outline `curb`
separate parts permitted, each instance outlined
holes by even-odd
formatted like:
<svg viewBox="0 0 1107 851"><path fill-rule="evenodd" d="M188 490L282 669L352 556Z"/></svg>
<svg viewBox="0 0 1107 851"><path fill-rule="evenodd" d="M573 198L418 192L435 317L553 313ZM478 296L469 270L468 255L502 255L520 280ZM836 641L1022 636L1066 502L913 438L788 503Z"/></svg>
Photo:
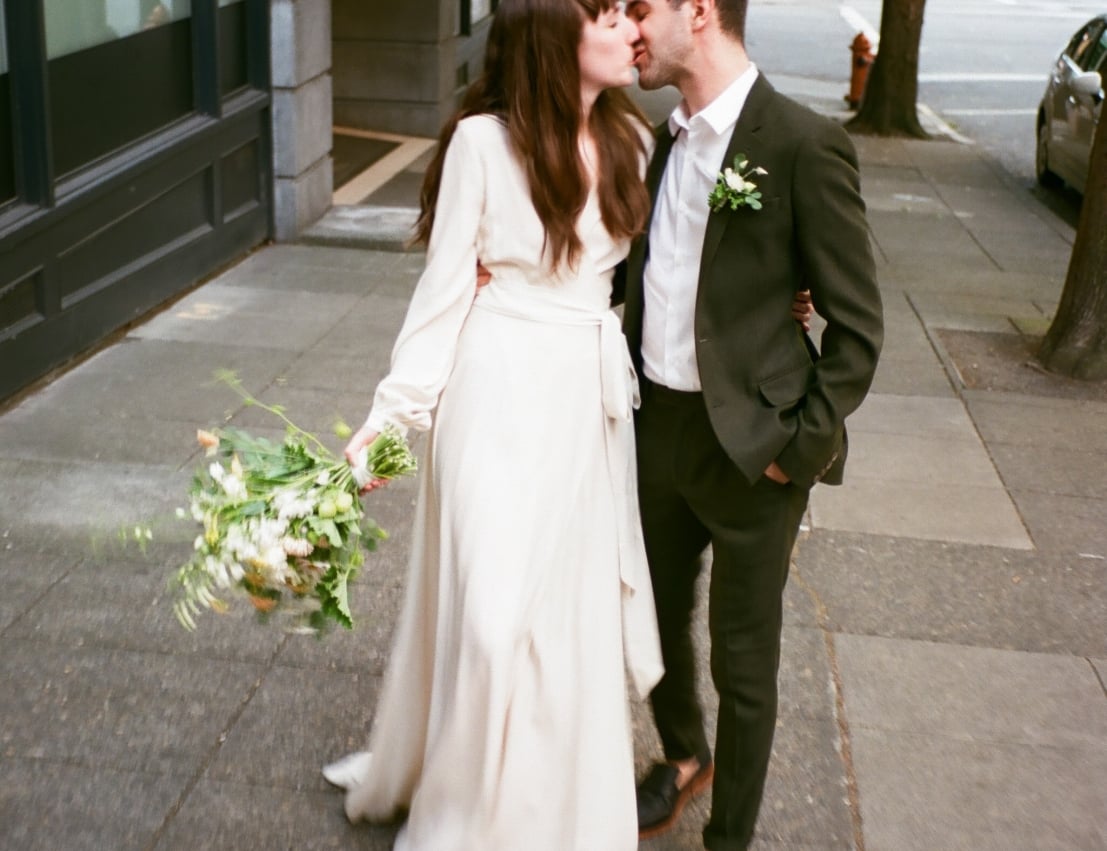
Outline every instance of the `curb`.
<svg viewBox="0 0 1107 851"><path fill-rule="evenodd" d="M304 244L397 252L420 252L422 248L410 244L419 212L416 208L360 205L339 205L331 208L323 217L300 236L298 242Z"/></svg>

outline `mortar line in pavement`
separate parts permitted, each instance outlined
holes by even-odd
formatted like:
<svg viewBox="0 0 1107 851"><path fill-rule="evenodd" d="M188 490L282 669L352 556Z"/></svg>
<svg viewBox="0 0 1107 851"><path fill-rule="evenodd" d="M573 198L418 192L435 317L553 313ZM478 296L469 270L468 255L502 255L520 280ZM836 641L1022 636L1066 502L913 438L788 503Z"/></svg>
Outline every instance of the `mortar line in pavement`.
<svg viewBox="0 0 1107 851"><path fill-rule="evenodd" d="M58 577L50 583L0 631L0 639L6 638L9 631L14 627L30 612L59 584L66 579L83 563L83 558L75 562Z"/></svg>
<svg viewBox="0 0 1107 851"><path fill-rule="evenodd" d="M1085 661L1087 661L1099 683L1104 693L1105 698L1107 698L1107 683L1105 683L1103 678L1091 658L1085 657Z"/></svg>
<svg viewBox="0 0 1107 851"><path fill-rule="evenodd" d="M905 729L901 727L883 725L878 720L858 724L859 735L869 734L881 738L895 738L907 745L923 748L938 743L958 748L1002 749L1021 752L1051 754L1065 760L1085 752L1090 747L1098 754L1105 747L1098 739L1091 743L1079 742L1036 741L1028 739L1019 739L1014 736L984 735L977 732L956 732L945 729ZM980 649L977 645L940 642L942 646L949 647L959 651ZM905 637L890 640L912 643L928 644L933 643L927 638ZM847 639L854 638L879 640L882 636L843 632ZM1029 651L1003 650L1015 654L1023 654ZM948 851L943 847L936 851ZM1080 659L1084 657L1062 657Z"/></svg>
<svg viewBox="0 0 1107 851"><path fill-rule="evenodd" d="M846 775L848 803L854 836L855 851L865 851L865 844L860 803L860 791L853 759L850 727L846 714L843 686L838 660L834 634L828 630L823 630L823 636L828 658L828 663L835 692L835 719L838 725L841 756Z"/></svg>
<svg viewBox="0 0 1107 851"><path fill-rule="evenodd" d="M926 169L918 168L919 172L932 191L946 208L952 213L958 224L965 232L982 253L992 264L997 271L1002 272L1007 271L980 241L974 232L965 224L965 219L957 215L953 207L943 195L938 184L934 180Z"/></svg>
<svg viewBox="0 0 1107 851"><path fill-rule="evenodd" d="M888 257L887 253L881 244L870 222L868 226L868 231L871 243L879 253L881 259L885 266L890 265L890 261ZM878 280L880 275L880 269L878 269L877 274Z"/></svg>
<svg viewBox="0 0 1107 851"><path fill-rule="evenodd" d="M920 325L929 345L941 364L948 382L964 406L964 401L961 391L963 384L961 375L955 363L938 340L923 316L911 293L904 291L904 297Z"/></svg>
<svg viewBox="0 0 1107 851"><path fill-rule="evenodd" d="M61 636L37 635L24 635L0 636L13 644L39 645L59 649L68 649L72 651L86 651L90 653L114 653L132 656L154 657L160 659L182 659L192 655L191 651L186 652L150 647L139 649L125 644L93 639L81 639L81 644L75 645ZM203 657L206 661L236 665L260 665L269 663L240 655L236 656L217 651L213 651ZM273 661L274 667L281 663ZM284 667L294 667L285 663Z"/></svg>
<svg viewBox="0 0 1107 851"><path fill-rule="evenodd" d="M175 472L183 472L187 469L194 471L206 466L201 453L206 454L206 450L198 444L191 453L176 468ZM197 426L197 429L222 428L237 416L251 406L243 402L224 418L223 422L217 425L213 424L205 424ZM273 380L265 388L272 386Z"/></svg>
<svg viewBox="0 0 1107 851"><path fill-rule="evenodd" d="M290 639L290 634L285 634L274 650L264 668L226 724L217 736L215 741L197 769L185 784L185 788L170 807L162 822L144 847L144 851L155 851L173 821L179 813L197 785L217 757L231 730L235 727L275 664L277 658Z"/></svg>
<svg viewBox="0 0 1107 851"><path fill-rule="evenodd" d="M1032 531L1016 501L1011 496L1011 488L1003 475L1001 467L984 437L970 407L966 402L963 391L964 383L955 363L926 321L910 293L904 292L905 297L916 317L932 349L941 363L946 376L972 427L977 440L986 454L995 474L1000 482L1033 549L1038 550Z"/></svg>
<svg viewBox="0 0 1107 851"><path fill-rule="evenodd" d="M246 389L249 393L259 399L262 394L277 386L281 386L281 375L305 357L308 352L324 340L333 330L338 323L335 322L315 340L298 351L273 378L256 392ZM203 451L202 447L197 446L189 456L176 468L177 473L189 468L195 469ZM242 400L239 406L216 427L222 427L249 408L256 407ZM215 424L201 426L208 429Z"/></svg>
<svg viewBox="0 0 1107 851"><path fill-rule="evenodd" d="M794 581L811 599L815 607L816 624L823 637L834 694L834 714L839 736L839 752L846 781L848 806L854 842L854 851L865 851L865 846L860 801L860 792L853 760L850 729L845 709L844 693L833 632L829 628L827 609L816 590L806 582L793 559L791 573Z"/></svg>
<svg viewBox="0 0 1107 851"><path fill-rule="evenodd" d="M1071 246L1075 238L1075 228L1070 226L1046 204L1037 198L1004 167L995 156L987 152L983 152L982 159L997 181L1004 185L1026 210Z"/></svg>

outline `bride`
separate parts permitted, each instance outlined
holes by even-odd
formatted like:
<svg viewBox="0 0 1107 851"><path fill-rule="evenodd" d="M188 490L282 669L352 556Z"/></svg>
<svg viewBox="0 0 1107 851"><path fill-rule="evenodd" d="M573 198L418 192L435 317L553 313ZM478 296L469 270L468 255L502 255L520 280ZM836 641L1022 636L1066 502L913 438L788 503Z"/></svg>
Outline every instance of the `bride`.
<svg viewBox="0 0 1107 851"><path fill-rule="evenodd" d="M427 244L427 261L393 352L391 371L376 390L370 414L345 451L351 459L387 425L429 431L416 511L409 581L368 749L325 768L326 778L345 788L349 819L385 820L408 813L394 847L408 851L628 851L638 846L632 747L625 671L644 697L662 674L655 617L637 510L632 420L638 389L618 319L609 309L614 271L648 218L650 201L641 179L650 136L647 126L621 88L631 83L637 29L614 0L501 0L490 29L484 71L445 130L424 186L418 234ZM493 277L473 298L478 257Z"/></svg>

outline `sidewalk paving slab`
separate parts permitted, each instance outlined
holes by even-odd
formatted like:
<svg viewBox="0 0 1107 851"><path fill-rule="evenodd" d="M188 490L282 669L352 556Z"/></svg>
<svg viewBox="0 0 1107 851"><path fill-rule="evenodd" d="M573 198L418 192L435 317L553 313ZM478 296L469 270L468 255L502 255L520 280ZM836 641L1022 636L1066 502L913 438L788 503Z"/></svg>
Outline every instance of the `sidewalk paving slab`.
<svg viewBox="0 0 1107 851"><path fill-rule="evenodd" d="M874 730L857 730L852 741L859 776L867 791L860 799L867 851L1096 851L1107 844L1098 814L1106 810L1104 771L1091 762L1087 752L1004 743L981 743ZM1104 752L1097 755L1103 765Z"/></svg>
<svg viewBox="0 0 1107 851"><path fill-rule="evenodd" d="M1006 547L1018 550L1033 548L1033 544L1008 493L1000 486L978 486L945 482L934 484L920 481L915 477L893 480L888 478L866 479L855 476L839 489L812 495L812 517L816 528L841 531L869 532L883 535Z"/></svg>
<svg viewBox="0 0 1107 851"><path fill-rule="evenodd" d="M1107 790L1107 714L1102 687L1090 663L1082 657L839 633L835 640L851 731L866 728L980 743L1007 743L1049 747L1087 753L1093 764L1100 763L1102 789Z"/></svg>
<svg viewBox="0 0 1107 851"><path fill-rule="evenodd" d="M1107 812L1107 714L1101 685L1089 663L1081 658L840 634L836 640L859 782L868 848L907 849L1096 849L1105 837L1089 814ZM943 818L934 819L936 805Z"/></svg>
<svg viewBox="0 0 1107 851"><path fill-rule="evenodd" d="M256 786L278 787L296 791L334 792L321 773L321 767L354 750L363 750L368 738L352 736L348 731L369 729L380 688L381 677L377 674L283 666L274 666L266 672L250 703L250 723L237 725L229 731L216 757L206 768L205 775L209 780ZM287 643L318 640L311 636L287 636Z"/></svg>
<svg viewBox="0 0 1107 851"><path fill-rule="evenodd" d="M1105 512L1102 500L1040 492L1012 490L1010 494L1037 546L1042 550L1064 552L1076 555L1088 555L1095 559L1107 558L1107 525L1104 521ZM1107 620L1107 611L1100 619L1101 628Z"/></svg>
<svg viewBox="0 0 1107 851"><path fill-rule="evenodd" d="M114 541L104 541L102 553L59 578L33 606L29 606L21 618L4 632L4 639L22 639L54 646L109 650L126 650L209 659L213 662L230 661L264 664L272 658L280 638L274 631L259 629L252 612L242 608L217 617L219 623L186 633L174 617L165 617L171 609L173 599L164 562L140 560L132 545L126 561L117 557L118 548ZM188 557L191 547L186 544L176 549L182 562ZM127 612L126 628L120 628L120 612Z"/></svg>
<svg viewBox="0 0 1107 851"><path fill-rule="evenodd" d="M0 529L21 528L72 539L77 546L82 542L90 547L97 536L112 536L118 530L154 517L167 516L183 501L191 475L160 466L93 462L81 464L13 460L0 458L0 475L6 486L0 494Z"/></svg>
<svg viewBox="0 0 1107 851"><path fill-rule="evenodd" d="M249 687L263 670L260 665L159 653L79 647L4 636L5 653L0 659L0 674L6 685L0 704L5 723L0 739L4 757L78 763L128 771L187 776L203 765L233 711L248 697Z"/></svg>
<svg viewBox="0 0 1107 851"><path fill-rule="evenodd" d="M395 828L360 825L342 828L341 798L337 793L312 790L287 790L277 787L224 782L202 777L151 847L153 851L194 851L200 847L238 851L271 851L289 849L297 851L387 851L392 848Z"/></svg>
<svg viewBox="0 0 1107 851"><path fill-rule="evenodd" d="M72 762L37 759L4 758L0 762L0 835L4 848L16 851L143 851L182 791L183 781L180 777L114 769ZM192 839L204 836L200 831Z"/></svg>
<svg viewBox="0 0 1107 851"><path fill-rule="evenodd" d="M1006 548L833 531L812 533L802 538L795 557L797 573L817 597L824 614L820 626L831 632L1045 653L1086 658L1107 654L1107 635L1101 627L1103 620L1102 586L1107 562L1080 558L1074 554L1011 550Z"/></svg>

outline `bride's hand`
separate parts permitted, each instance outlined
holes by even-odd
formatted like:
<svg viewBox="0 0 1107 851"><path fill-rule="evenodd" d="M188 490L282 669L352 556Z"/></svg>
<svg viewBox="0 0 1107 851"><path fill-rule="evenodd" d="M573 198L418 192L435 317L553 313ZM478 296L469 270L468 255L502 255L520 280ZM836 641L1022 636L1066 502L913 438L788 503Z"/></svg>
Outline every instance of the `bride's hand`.
<svg viewBox="0 0 1107 851"><path fill-rule="evenodd" d="M344 450L345 457L350 466L356 469L360 466L359 454L374 442L379 433L367 425L363 425L358 431L354 433ZM365 494L375 489L385 486L388 480L383 479L371 479L360 489L360 493Z"/></svg>

